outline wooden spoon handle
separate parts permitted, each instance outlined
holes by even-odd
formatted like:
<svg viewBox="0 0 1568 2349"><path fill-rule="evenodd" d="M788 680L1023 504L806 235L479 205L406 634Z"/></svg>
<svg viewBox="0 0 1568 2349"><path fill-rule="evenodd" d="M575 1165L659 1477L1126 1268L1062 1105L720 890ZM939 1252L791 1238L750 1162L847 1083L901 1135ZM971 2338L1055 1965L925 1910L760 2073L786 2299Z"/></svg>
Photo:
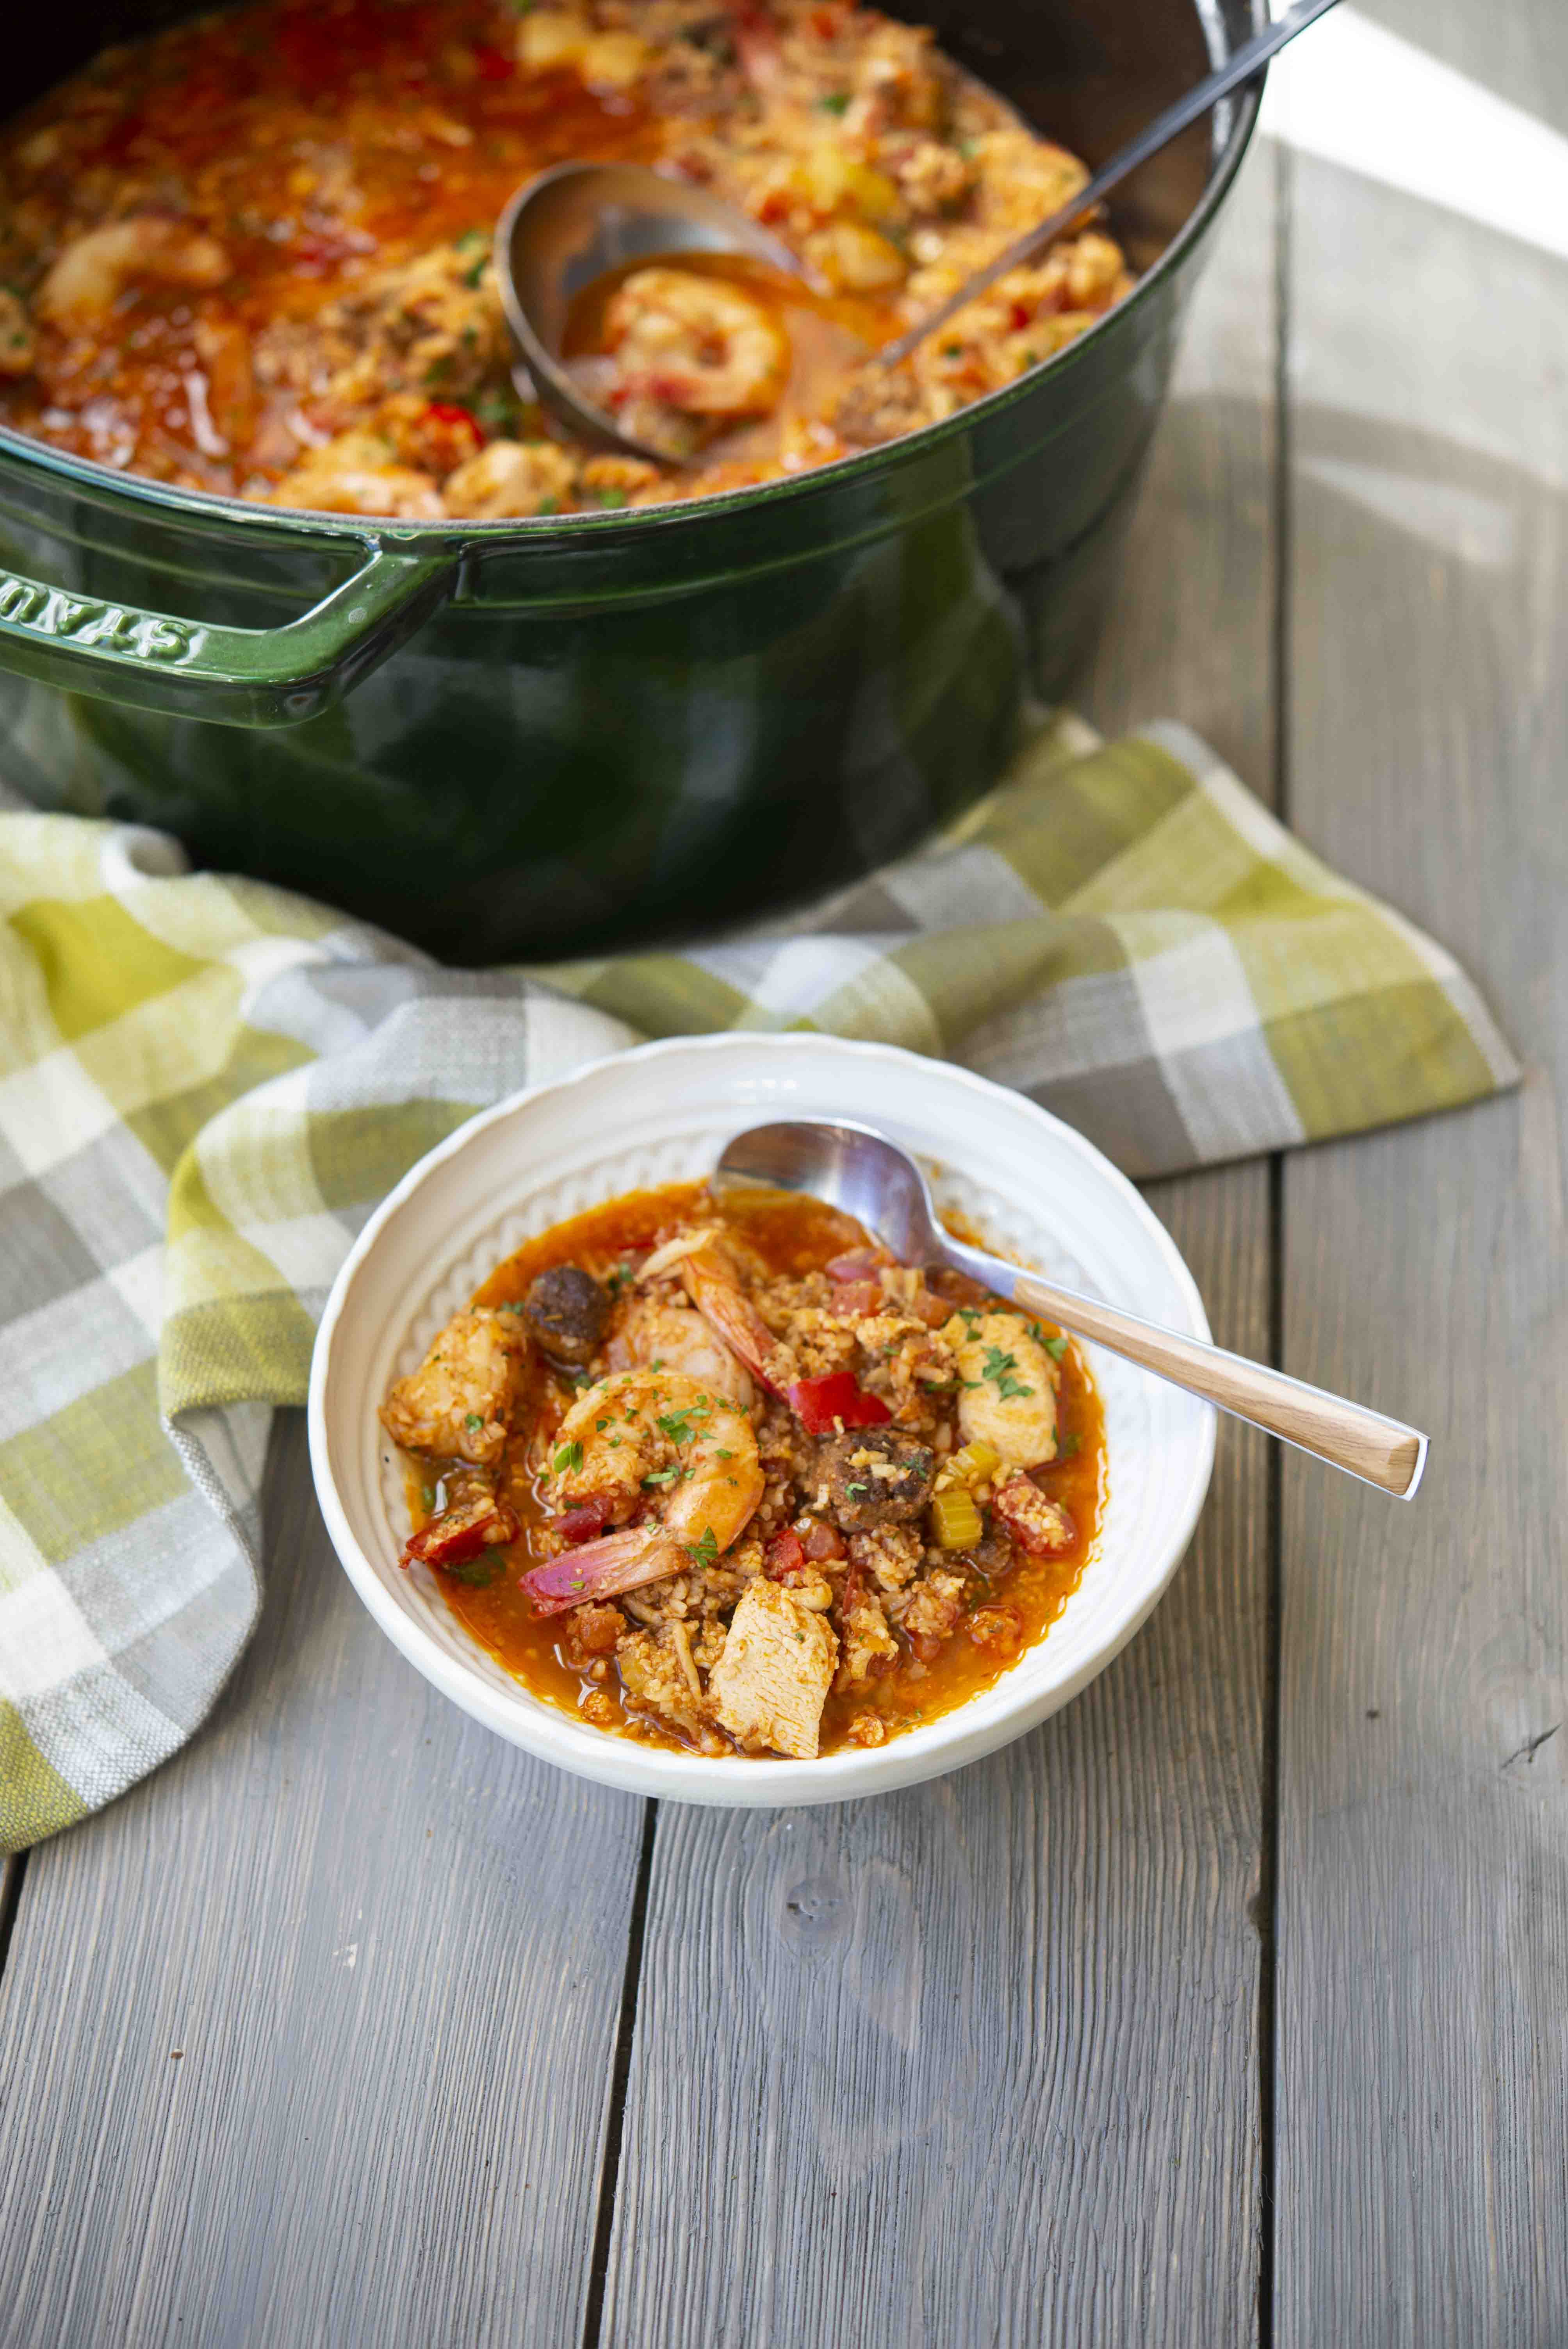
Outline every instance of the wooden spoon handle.
<svg viewBox="0 0 1568 2349"><path fill-rule="evenodd" d="M1428 1449L1428 1437L1403 1423L1201 1340L1171 1331L954 1242L947 1251L955 1266L999 1293L1074 1333L1099 1343L1150 1371L1397 1497L1412 1499L1422 1477Z"/></svg>

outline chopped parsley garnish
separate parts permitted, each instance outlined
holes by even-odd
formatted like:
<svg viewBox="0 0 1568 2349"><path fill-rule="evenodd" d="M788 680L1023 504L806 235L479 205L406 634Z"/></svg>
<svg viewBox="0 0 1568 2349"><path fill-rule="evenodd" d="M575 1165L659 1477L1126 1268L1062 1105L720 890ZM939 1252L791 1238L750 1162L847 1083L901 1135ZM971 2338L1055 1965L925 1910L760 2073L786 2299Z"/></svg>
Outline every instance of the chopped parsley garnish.
<svg viewBox="0 0 1568 2349"><path fill-rule="evenodd" d="M421 1499L423 1506L430 1512L436 1508L436 1487L428 1484L421 1486Z"/></svg>
<svg viewBox="0 0 1568 2349"><path fill-rule="evenodd" d="M561 510L560 500L553 496L547 496L540 501L534 510L536 516L550 516L557 514Z"/></svg>
<svg viewBox="0 0 1568 2349"><path fill-rule="evenodd" d="M455 241L457 252L469 262L463 274L463 282L469 288L477 288L490 255L490 239L483 230L476 228L466 232Z"/></svg>
<svg viewBox="0 0 1568 2349"><path fill-rule="evenodd" d="M630 1286L634 1277L631 1268L623 1263L613 1269L606 1278L606 1285L612 1296L617 1295L623 1288Z"/></svg>
<svg viewBox="0 0 1568 2349"><path fill-rule="evenodd" d="M851 1499L858 1499L866 1497L870 1490L869 1485L851 1483L845 1485L846 1496Z"/></svg>
<svg viewBox="0 0 1568 2349"><path fill-rule="evenodd" d="M696 1567L705 1568L713 1563L718 1554L718 1547L714 1531L709 1526L697 1543L685 1546L686 1554Z"/></svg>
<svg viewBox="0 0 1568 2349"><path fill-rule="evenodd" d="M611 510L624 508L628 503L627 492L620 489L600 489L592 492L594 503L603 509Z"/></svg>
<svg viewBox="0 0 1568 2349"><path fill-rule="evenodd" d="M1077 1454L1080 1447L1080 1437L1075 1433L1058 1435L1057 1445L1057 1458L1069 1458Z"/></svg>
<svg viewBox="0 0 1568 2349"><path fill-rule="evenodd" d="M851 101L850 92L831 92L823 95L817 101L819 109L841 117L846 113Z"/></svg>
<svg viewBox="0 0 1568 2349"><path fill-rule="evenodd" d="M673 1464L668 1467L647 1474L642 1479L643 1487L658 1487L668 1486L677 1480L681 1473L679 1467Z"/></svg>
<svg viewBox="0 0 1568 2349"><path fill-rule="evenodd" d="M677 1412L660 1415L655 1423L669 1442L680 1447L692 1442L703 1432L694 1423L711 1416L711 1411L705 1402L700 1401Z"/></svg>
<svg viewBox="0 0 1568 2349"><path fill-rule="evenodd" d="M557 1445L553 1456L552 1465L555 1475L575 1473L583 1466L583 1452L581 1442L574 1441Z"/></svg>
<svg viewBox="0 0 1568 2349"><path fill-rule="evenodd" d="M1000 1399L1006 1400L1026 1398L1034 1393L1033 1388L1018 1380L1015 1374L1018 1367L1015 1355L993 1345L987 1347L981 1379L995 1385Z"/></svg>
<svg viewBox="0 0 1568 2349"><path fill-rule="evenodd" d="M471 404L473 412L483 428L493 435L505 435L518 423L521 414L520 404L511 388L487 387L473 397Z"/></svg>
<svg viewBox="0 0 1568 2349"><path fill-rule="evenodd" d="M1069 1341L1064 1335L1052 1339L1046 1339L1042 1341L1046 1351L1056 1361L1059 1362L1067 1352Z"/></svg>
<svg viewBox="0 0 1568 2349"><path fill-rule="evenodd" d="M467 1432L475 1433L480 1430L484 1424L483 1414L469 1412L465 1417L464 1424Z"/></svg>
<svg viewBox="0 0 1568 2349"><path fill-rule="evenodd" d="M732 1450L721 1448L717 1452L717 1456L719 1460L727 1462L732 1460L735 1455Z"/></svg>
<svg viewBox="0 0 1568 2349"><path fill-rule="evenodd" d="M484 1588L493 1584L505 1568L506 1559L500 1551L490 1547L473 1558L451 1562L443 1569L467 1587Z"/></svg>

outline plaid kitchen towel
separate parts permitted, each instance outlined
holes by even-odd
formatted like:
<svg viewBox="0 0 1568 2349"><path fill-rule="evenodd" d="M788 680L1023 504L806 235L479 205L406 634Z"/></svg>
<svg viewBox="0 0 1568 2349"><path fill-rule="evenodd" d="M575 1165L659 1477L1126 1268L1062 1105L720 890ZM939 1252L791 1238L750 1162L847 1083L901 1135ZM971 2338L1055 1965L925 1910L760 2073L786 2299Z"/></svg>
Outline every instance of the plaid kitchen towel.
<svg viewBox="0 0 1568 2349"><path fill-rule="evenodd" d="M525 972L452 973L390 938L270 886L190 872L163 835L30 812L0 814L0 1848L20 1849L108 1801L178 1748L201 1721L244 1644L259 1608L258 1486L272 1409L304 1402L315 1323L328 1286L365 1216L409 1164L481 1104L646 1035L719 1029L812 1027L951 1056L1060 1112L1137 1175L1256 1153L1470 1102L1515 1081L1516 1067L1471 984L1439 946L1309 856L1191 734L1165 725L1107 746L1068 719L1038 733L1006 782L946 836L787 926L704 947Z"/></svg>

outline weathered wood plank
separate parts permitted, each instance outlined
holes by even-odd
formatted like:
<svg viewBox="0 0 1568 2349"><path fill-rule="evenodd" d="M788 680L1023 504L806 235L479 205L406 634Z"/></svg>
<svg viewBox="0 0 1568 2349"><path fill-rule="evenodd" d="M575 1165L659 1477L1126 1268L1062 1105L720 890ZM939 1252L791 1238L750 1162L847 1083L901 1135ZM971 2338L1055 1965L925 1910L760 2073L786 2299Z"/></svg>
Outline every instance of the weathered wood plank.
<svg viewBox="0 0 1568 2349"><path fill-rule="evenodd" d="M1461 212L1438 212L1346 171L1297 163L1292 212L1292 820L1315 846L1446 940L1477 974L1530 1070L1523 1094L1470 1114L1298 1157L1285 1174L1284 1323L1288 1368L1408 1413L1434 1436L1424 1493L1406 1510L1286 1456L1283 1495L1276 2341L1280 2347L1561 2344L1568 2330L1568 1592L1562 1574L1568 1310L1562 1171L1568 1061L1562 742L1568 737L1568 265L1466 223ZM1568 21L1555 0L1506 11L1514 85L1523 44L1534 59L1527 103L1568 131ZM1501 22L1431 0L1400 30L1487 83Z"/></svg>
<svg viewBox="0 0 1568 2349"><path fill-rule="evenodd" d="M190 2344L572 2344L579 2337L595 2219L600 2152L645 1806L534 1764L468 1721L411 1671L368 1619L333 1559L311 1496L302 1416L289 1414L275 1438L269 1485L269 1593L263 1625L216 1716L187 1752L108 1812L32 1855L0 2000L0 2339L8 2348Z"/></svg>
<svg viewBox="0 0 1568 2349"><path fill-rule="evenodd" d="M1216 2349L1255 2338L1260 2227L1257 1931L1270 1536L1263 1440L1225 1426L1212 1501L1192 1553L1150 1625L1086 1697L1010 1752L923 1790L834 1811L762 1816L660 1811L602 2340L621 2349L690 2344L915 2344L1188 2342ZM1272 206L1268 171L1253 167L1206 284L1124 565L1121 595L1081 705L1106 728L1171 711L1201 727L1266 792L1270 774ZM1160 1186L1158 1195L1227 1343L1267 1351L1272 1275L1266 1167Z"/></svg>

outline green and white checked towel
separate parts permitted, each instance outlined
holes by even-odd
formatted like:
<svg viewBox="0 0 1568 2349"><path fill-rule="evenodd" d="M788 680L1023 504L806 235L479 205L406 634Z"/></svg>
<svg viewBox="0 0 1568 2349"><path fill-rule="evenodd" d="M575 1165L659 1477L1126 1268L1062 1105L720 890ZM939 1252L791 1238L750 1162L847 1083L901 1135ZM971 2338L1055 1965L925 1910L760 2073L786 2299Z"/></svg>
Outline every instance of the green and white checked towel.
<svg viewBox="0 0 1568 2349"><path fill-rule="evenodd" d="M161 835L36 812L0 813L0 1848L20 1849L108 1801L179 1748L203 1719L245 1643L259 1608L258 1485L272 1410L304 1402L315 1322L334 1273L368 1212L411 1162L480 1105L642 1036L717 1029L813 1027L951 1056L1047 1103L1140 1175L1284 1146L1470 1102L1516 1080L1516 1066L1472 986L1440 947L1307 855L1191 734L1166 725L1108 746L1068 719L1037 735L1005 784L945 837L789 926L698 949L526 972L451 973L385 936L270 886L189 872Z"/></svg>

